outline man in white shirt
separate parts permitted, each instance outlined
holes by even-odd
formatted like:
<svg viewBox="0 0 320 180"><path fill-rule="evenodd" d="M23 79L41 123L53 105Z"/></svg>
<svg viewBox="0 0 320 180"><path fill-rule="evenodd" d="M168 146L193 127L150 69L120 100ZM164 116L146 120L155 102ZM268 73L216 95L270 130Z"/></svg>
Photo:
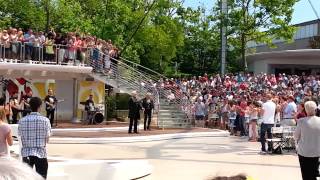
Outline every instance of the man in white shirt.
<svg viewBox="0 0 320 180"><path fill-rule="evenodd" d="M261 111L262 119L261 129L260 134L260 139L262 147L261 148L261 154L266 154L266 150L265 143L266 142L265 135L266 131L267 133L268 138L272 138L271 129L274 125L276 108L276 104L272 101L272 96L271 94L267 94L266 96L267 100L265 103L263 103ZM268 151L270 151L272 147L272 143L268 144Z"/></svg>
<svg viewBox="0 0 320 180"><path fill-rule="evenodd" d="M283 119L281 123L282 126L295 126L296 124L295 120L294 119L297 112L297 106L294 101L294 97L293 96L289 96L288 101L288 103L283 112Z"/></svg>

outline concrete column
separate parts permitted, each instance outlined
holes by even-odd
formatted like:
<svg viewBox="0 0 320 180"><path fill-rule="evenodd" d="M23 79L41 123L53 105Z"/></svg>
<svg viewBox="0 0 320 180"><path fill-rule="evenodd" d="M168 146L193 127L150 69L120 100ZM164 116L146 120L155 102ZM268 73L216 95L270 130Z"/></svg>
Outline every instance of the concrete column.
<svg viewBox="0 0 320 180"><path fill-rule="evenodd" d="M73 106L72 122L73 123L79 122L80 121L77 116L78 106L79 86L78 80L75 77L73 80L73 103L71 104L73 104L72 108Z"/></svg>

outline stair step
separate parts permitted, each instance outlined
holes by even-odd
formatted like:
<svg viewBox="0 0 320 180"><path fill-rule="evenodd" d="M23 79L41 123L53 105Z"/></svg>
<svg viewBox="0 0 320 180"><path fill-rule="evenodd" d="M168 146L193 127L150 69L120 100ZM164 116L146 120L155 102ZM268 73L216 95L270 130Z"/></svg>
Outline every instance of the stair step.
<svg viewBox="0 0 320 180"><path fill-rule="evenodd" d="M159 126L157 127L162 128L190 128L193 126L190 124L163 124L165 125L159 124Z"/></svg>
<svg viewBox="0 0 320 180"><path fill-rule="evenodd" d="M184 112L170 111L164 111L164 112L160 110L159 115L185 115L185 113Z"/></svg>
<svg viewBox="0 0 320 180"><path fill-rule="evenodd" d="M184 122L182 123L187 122L188 122L187 119L179 119L171 118L161 119L160 117L159 122L180 122L178 123Z"/></svg>
<svg viewBox="0 0 320 180"><path fill-rule="evenodd" d="M185 113L183 111L176 109L163 109L160 105L160 112L172 112L176 113L174 112L181 113Z"/></svg>

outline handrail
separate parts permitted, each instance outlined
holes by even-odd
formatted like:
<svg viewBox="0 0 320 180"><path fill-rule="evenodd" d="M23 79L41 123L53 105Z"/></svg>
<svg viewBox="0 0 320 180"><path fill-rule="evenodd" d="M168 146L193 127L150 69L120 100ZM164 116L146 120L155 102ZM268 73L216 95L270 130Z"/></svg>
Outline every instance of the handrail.
<svg viewBox="0 0 320 180"><path fill-rule="evenodd" d="M89 60L91 65L96 73L104 74L99 72L105 63L105 58L107 58L110 62L109 68L113 71L110 76L112 76L116 81L121 82L123 86L127 86L129 89L133 89L137 90L141 95L147 92L151 92L153 95L159 111L161 107L162 100L164 101L168 101L169 96L172 92L175 98L172 104L176 105L178 109L179 109L186 114L186 117L190 118L189 114L189 110L192 104L188 98L185 99L183 96L188 93L182 91L181 85L174 82L170 85L163 83L167 81L160 82L160 79L169 79L161 74L155 71L123 58L116 59L105 54L96 50L95 51L95 56L90 56ZM159 114L158 115L158 119L160 119ZM158 126L161 126L159 123L158 121ZM143 87L142 82L144 85ZM162 125L163 128L163 121Z"/></svg>
<svg viewBox="0 0 320 180"><path fill-rule="evenodd" d="M158 75L163 78L168 79L170 79L168 77L164 76L164 75L157 72L149 68L143 66L134 62L128 60L122 57L120 57L120 59L128 63L130 63L143 68L144 69L145 69L154 73Z"/></svg>
<svg viewBox="0 0 320 180"><path fill-rule="evenodd" d="M33 62L51 64L70 64L73 60L73 65L77 65L76 62L79 61L79 63L85 66L85 62L87 61L87 54L91 51L92 47L74 47L73 50L69 49L73 46L58 44L47 45L45 44L39 44L35 46L27 42L22 42L16 41L18 42L11 42L7 44L0 43L0 60L4 61L5 60L13 60L18 63L26 63L23 61L31 60L32 58ZM46 51L48 47L52 48L52 52ZM65 51L60 51L61 48Z"/></svg>

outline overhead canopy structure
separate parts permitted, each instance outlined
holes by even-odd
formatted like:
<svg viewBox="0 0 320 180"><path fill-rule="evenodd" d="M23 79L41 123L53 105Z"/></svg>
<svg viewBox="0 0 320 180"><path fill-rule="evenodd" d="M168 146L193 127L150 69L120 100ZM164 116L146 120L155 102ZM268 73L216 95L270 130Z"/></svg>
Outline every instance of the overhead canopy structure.
<svg viewBox="0 0 320 180"><path fill-rule="evenodd" d="M266 52L258 53L251 55L247 56L248 61L248 65L249 71L256 74L261 73L272 73L279 74L277 73L299 74L303 72L310 74L315 74L320 73L320 49L299 49L297 50L289 50L270 52Z"/></svg>
<svg viewBox="0 0 320 180"><path fill-rule="evenodd" d="M77 66L61 65L39 64L16 63L0 63L0 75L1 75L5 78L18 78L23 77L27 79L47 79L66 80L75 79L82 80L86 78L88 74L92 73L92 67Z"/></svg>

